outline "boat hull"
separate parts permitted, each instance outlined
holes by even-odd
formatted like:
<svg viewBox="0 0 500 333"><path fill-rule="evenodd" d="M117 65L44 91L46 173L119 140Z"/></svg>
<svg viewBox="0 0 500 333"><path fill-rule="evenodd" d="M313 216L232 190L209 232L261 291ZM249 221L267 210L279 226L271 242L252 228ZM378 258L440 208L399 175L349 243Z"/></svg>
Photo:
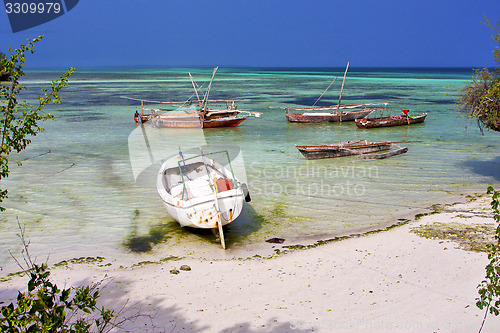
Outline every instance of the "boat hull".
<svg viewBox="0 0 500 333"><path fill-rule="evenodd" d="M158 128L206 128L229 127L235 127L248 118L246 117L231 116L225 117L220 117L204 119L197 115L169 115L167 116L158 116L151 118L153 125Z"/></svg>
<svg viewBox="0 0 500 333"><path fill-rule="evenodd" d="M206 196L205 200L198 201L194 203L184 202L176 202L162 201L168 213L183 227L188 227L206 229L210 229L217 228L217 224L219 220L214 202L214 196ZM241 213L244 201L244 195L242 190L234 189L217 197L220 213L220 219L223 226L233 222Z"/></svg>
<svg viewBox="0 0 500 333"><path fill-rule="evenodd" d="M184 115L166 115L153 117L150 121L151 121L154 127L161 128L202 128L202 123L200 117L197 115L193 115L188 114Z"/></svg>
<svg viewBox="0 0 500 333"><path fill-rule="evenodd" d="M367 110L355 111L344 111L340 113L312 113L294 114L287 112L286 114L286 118L288 122L301 123L312 123L331 122L335 122L354 121L355 119L364 117L368 115L372 110L368 108Z"/></svg>
<svg viewBox="0 0 500 333"><path fill-rule="evenodd" d="M333 145L302 146L296 146L303 156L309 160L331 158L364 154L387 150L391 149L391 144L387 142L380 142L378 143L357 144Z"/></svg>
<svg viewBox="0 0 500 333"><path fill-rule="evenodd" d="M224 118L217 118L213 119L203 120L203 128L207 128L226 127L235 127L242 123L243 121L247 119L247 117L228 117Z"/></svg>
<svg viewBox="0 0 500 333"><path fill-rule="evenodd" d="M427 114L426 113L416 116L409 117L403 116L393 116L374 118L362 118L354 120L358 128L369 128L386 127L408 125L424 122Z"/></svg>

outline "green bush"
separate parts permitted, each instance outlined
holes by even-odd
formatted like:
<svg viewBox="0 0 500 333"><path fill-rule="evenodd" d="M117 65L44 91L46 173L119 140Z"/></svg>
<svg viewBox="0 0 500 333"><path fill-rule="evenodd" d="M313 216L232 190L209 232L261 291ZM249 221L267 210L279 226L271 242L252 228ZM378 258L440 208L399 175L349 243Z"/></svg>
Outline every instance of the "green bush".
<svg viewBox="0 0 500 333"><path fill-rule="evenodd" d="M112 321L115 316L112 310L97 307L97 300L99 296L98 284L61 290L49 280L50 273L46 264L39 265L33 264L30 270L26 272L30 277L27 287L27 292L18 292L16 301L1 307L0 312L0 331L6 332L105 332L112 328Z"/></svg>

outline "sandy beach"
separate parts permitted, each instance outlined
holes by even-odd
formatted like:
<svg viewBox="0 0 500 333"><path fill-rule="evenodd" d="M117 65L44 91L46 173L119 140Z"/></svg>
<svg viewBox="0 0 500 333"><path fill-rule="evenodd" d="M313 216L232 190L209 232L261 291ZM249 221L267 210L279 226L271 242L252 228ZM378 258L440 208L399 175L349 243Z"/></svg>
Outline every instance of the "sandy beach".
<svg viewBox="0 0 500 333"><path fill-rule="evenodd" d="M52 269L53 280L61 287L87 284L105 279L100 300L104 306L121 312L121 317L131 316L139 312L151 317L140 317L133 322L128 322L118 331L145 332L428 332L473 332L479 329L485 312L475 306L478 284L484 279L487 253L464 250L471 244L468 236L443 239L421 237L414 232L429 233L429 229L418 228L443 223L470 229L477 237L479 226L494 227L488 195L474 196L462 196L461 202L435 206L422 214L385 231L369 233L298 250L299 244L275 244L265 243L267 248L245 259L202 260L189 257L173 258L169 261L152 263L143 262L125 266L105 259L101 263L87 264L72 264ZM18 289L24 289L26 278L16 276L0 284L0 299L5 300L15 297ZM482 332L497 332L500 325L500 319L490 315ZM183 265L189 265L190 271L178 270Z"/></svg>

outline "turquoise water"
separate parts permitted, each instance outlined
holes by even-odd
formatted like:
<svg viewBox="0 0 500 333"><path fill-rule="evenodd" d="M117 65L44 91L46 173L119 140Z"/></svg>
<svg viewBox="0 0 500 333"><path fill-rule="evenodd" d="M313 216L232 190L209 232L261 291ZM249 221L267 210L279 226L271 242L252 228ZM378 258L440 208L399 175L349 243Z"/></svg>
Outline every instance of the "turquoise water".
<svg viewBox="0 0 500 333"><path fill-rule="evenodd" d="M237 146L244 163L238 167L239 177L246 180L253 199L240 216L228 229L226 235L231 250L251 247L271 237L280 237L292 242L307 238L322 239L394 221L396 217L462 192L485 189L488 184L500 183L500 134L488 131L482 137L474 123L467 124L454 110L457 91L474 73L469 69L350 69L343 94L342 103L388 102L398 114L403 107L414 114L427 112L428 116L424 124L372 130L358 130L353 122L325 124L291 124L286 122L283 110L267 107L289 105L310 106L337 75L338 78L319 104L328 105L337 103L344 69L219 69L213 84L211 97L219 99L252 99L240 104L240 108L261 112L261 117L248 119L236 128L192 130L137 128L132 118L138 103L119 98L125 96L154 100L183 101L193 93L188 70L200 84L209 79L212 69L164 69L82 70L73 75L69 87L63 91L63 104L47 107L57 118L44 124L46 131L34 139L28 149L17 156L23 163L22 167L13 166L11 176L1 184L9 189L9 198L3 205L8 209L0 216L0 265L6 272L14 263L8 252L20 253L17 220L26 227L32 253L41 258L48 256L54 261L89 255L109 256L133 253L126 240L161 240L158 244L148 243L153 249L151 256L164 257L171 253L195 253L200 249L219 249L211 235L182 229L168 215L161 203L155 188L156 172L167 151L207 144ZM410 148L407 154L384 160L364 160L354 157L309 161L300 155L293 145L320 144L359 139L374 141L422 140L424 142L403 144ZM33 93L41 83L45 85L61 73L54 71L38 71L28 73L25 83ZM141 146L141 133L145 133L154 155L152 160L145 145ZM140 161L145 169L138 175L132 168Z"/></svg>

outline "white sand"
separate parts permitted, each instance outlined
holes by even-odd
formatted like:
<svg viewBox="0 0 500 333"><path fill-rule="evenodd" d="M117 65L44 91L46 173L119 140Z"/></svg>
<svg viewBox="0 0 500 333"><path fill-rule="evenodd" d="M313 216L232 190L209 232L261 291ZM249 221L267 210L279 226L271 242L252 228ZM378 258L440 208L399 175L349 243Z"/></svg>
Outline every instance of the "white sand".
<svg viewBox="0 0 500 333"><path fill-rule="evenodd" d="M78 285L98 281L107 275L109 279L101 298L104 305L117 310L126 305L124 316L138 312L155 315L152 320L142 318L125 326L132 332L306 332L314 331L321 332L478 332L485 311L476 308L477 285L484 279L487 254L461 250L456 242L422 238L409 231L416 226L433 222L494 223L488 205L488 197L450 208L474 212L461 214L471 218L457 217L458 213L443 213L427 216L391 230L331 243L306 250L296 251L270 259L224 260L209 261L189 258L165 263L121 268L115 262L111 266L73 265L69 268L57 268L52 271L53 280L60 286ZM26 283L26 278L16 278L0 284L0 300L15 297L16 291ZM490 315L482 332L500 332L500 318ZM170 270L188 264L193 270L170 275ZM268 248L281 248L282 245L265 243Z"/></svg>

